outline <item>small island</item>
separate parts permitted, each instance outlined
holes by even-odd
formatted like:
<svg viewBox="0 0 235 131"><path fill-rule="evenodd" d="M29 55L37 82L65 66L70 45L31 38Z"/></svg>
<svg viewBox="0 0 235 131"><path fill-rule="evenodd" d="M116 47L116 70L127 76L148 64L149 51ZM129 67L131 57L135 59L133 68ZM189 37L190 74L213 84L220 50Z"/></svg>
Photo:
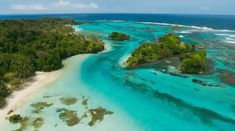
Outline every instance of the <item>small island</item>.
<svg viewBox="0 0 235 131"><path fill-rule="evenodd" d="M177 35L173 34L167 34L167 35L160 37L158 41L151 42L142 44L136 49L134 51L125 63L124 63L126 67L131 68L139 67L140 65L153 62L159 60L175 56L179 56L181 63L180 69L182 73L196 74L200 74L204 72L206 65L206 53L205 49L199 49L199 50L195 48L195 44L194 43L191 47L187 44L182 43L180 38Z"/></svg>
<svg viewBox="0 0 235 131"><path fill-rule="evenodd" d="M14 90L18 90L25 81L29 78L34 75L36 71L41 71L48 72L52 71L57 70L63 67L62 62L63 59L79 54L90 53L97 53L104 50L104 42L100 39L93 36L85 36L81 34L76 33L72 25L80 24L74 20L70 19L52 18L44 18L42 19L30 19L8 20L0 20L0 86L0 107L3 107L6 103L5 98L9 96Z"/></svg>
<svg viewBox="0 0 235 131"><path fill-rule="evenodd" d="M129 35L123 33L117 32L113 32L109 35L109 39L113 40L120 41L130 40L130 35Z"/></svg>

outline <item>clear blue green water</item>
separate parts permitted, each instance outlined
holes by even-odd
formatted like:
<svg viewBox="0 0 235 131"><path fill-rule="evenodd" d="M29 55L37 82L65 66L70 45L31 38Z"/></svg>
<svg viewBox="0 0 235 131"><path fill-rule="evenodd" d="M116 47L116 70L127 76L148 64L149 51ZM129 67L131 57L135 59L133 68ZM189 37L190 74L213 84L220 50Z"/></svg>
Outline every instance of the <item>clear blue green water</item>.
<svg viewBox="0 0 235 131"><path fill-rule="evenodd" d="M200 29L185 27L177 31L172 31L169 25L164 26L160 25L131 22L112 22L106 21L92 24L83 25L79 27L93 32L97 32L103 39L107 39L107 35L113 31L118 31L131 34L133 40L126 42L118 43L112 42L112 51L87 59L82 66L82 74L81 79L90 85L94 85L93 89L101 93L106 97L111 100L130 114L140 124L142 123L145 129L155 130L160 129L167 129L182 130L182 127L187 130L191 129L198 130L221 129L230 130L234 128L234 120L235 116L233 106L234 102L234 87L221 83L218 79L217 73L205 76L199 76L193 75L188 78L183 78L169 75L150 68L144 69L125 70L120 64L124 57L128 56L141 42L155 39L169 32L174 32L179 35L182 35L185 42L192 41L196 41L206 44L208 51L208 58L215 60L214 73L218 69L228 69L234 71L234 49L233 45L225 43L221 37L220 31L211 31ZM213 83L218 83L222 84L221 87L206 87L192 82L192 78L196 78ZM231 61L231 65L225 65L225 63ZM230 35L235 34L229 31ZM187 35L183 33L187 31Z"/></svg>
<svg viewBox="0 0 235 131"><path fill-rule="evenodd" d="M215 130L224 130L231 131L235 129L235 89L234 85L224 83L221 79L223 73L227 71L235 72L235 31L227 30L216 30L208 28L201 28L193 26L182 26L176 30L172 30L172 25L168 24L136 22L102 20L104 21L94 21L90 23L73 27L81 32L96 35L104 40L110 49L105 52L94 55L90 55L80 64L76 56L66 61L66 66L61 77L31 99L20 109L20 113L25 116L35 117L39 116L44 118L45 122L41 129L43 131L56 130L60 131L71 130L117 130L138 131L175 130L179 131L186 130L204 131ZM213 65L207 75L190 75L187 77L174 76L152 67L141 68L137 69L127 69L122 66L123 62L127 59L131 52L140 44L145 41L154 40L165 34L171 32L180 36L183 42L191 43L193 41L198 42L205 46L208 52L208 59L213 60ZM79 115L84 110L80 104L76 104L68 107L60 103L59 98L67 96L76 97L80 100L83 96L89 99L89 106L94 108L100 106L114 112L114 114L105 116L104 120L91 127L88 126L85 119L82 123L69 127L59 118L57 108L64 108L76 110ZM114 31L118 31L131 35L131 40L124 42L116 42L108 40L108 34ZM47 108L38 114L32 113L32 108L30 104L40 101L54 103L53 107ZM199 79L212 85L210 86L204 86L200 84L192 82L192 79ZM16 128L20 125L15 125L7 124L6 130L11 130ZM45 100L42 96L54 96ZM30 126L26 130L33 130Z"/></svg>

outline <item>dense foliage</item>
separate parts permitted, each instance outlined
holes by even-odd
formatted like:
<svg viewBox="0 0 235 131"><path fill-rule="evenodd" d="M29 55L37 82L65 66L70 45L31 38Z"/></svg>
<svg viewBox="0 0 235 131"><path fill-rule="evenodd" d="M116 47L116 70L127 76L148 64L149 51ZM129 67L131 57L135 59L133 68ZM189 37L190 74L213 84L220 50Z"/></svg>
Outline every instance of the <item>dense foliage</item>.
<svg viewBox="0 0 235 131"><path fill-rule="evenodd" d="M99 39L95 37L88 36L84 36L76 33L72 27L73 24L78 24L74 21L69 19L49 18L43 18L45 19L32 20L28 19L14 20L0 20L0 106L5 103L3 99L5 97L13 90L19 86L25 79L33 75L34 75L35 71L51 71L56 70L62 67L62 60L69 57L77 54L88 53L96 53L104 49L104 43Z"/></svg>
<svg viewBox="0 0 235 131"><path fill-rule="evenodd" d="M14 115L13 115L9 117L9 122L14 123L12 124L19 123L22 119L22 117L18 114Z"/></svg>
<svg viewBox="0 0 235 131"><path fill-rule="evenodd" d="M113 32L109 35L109 39L113 40L124 41L125 40L129 40L130 39L130 35L128 35L123 33L117 32Z"/></svg>
<svg viewBox="0 0 235 131"><path fill-rule="evenodd" d="M197 73L195 74L199 73L203 73L206 67L206 51L204 49L200 49L202 50L192 52L184 55L181 58L182 62L181 69L183 73Z"/></svg>
<svg viewBox="0 0 235 131"><path fill-rule="evenodd" d="M136 67L141 64L147 63L159 60L165 58L172 57L170 56L182 55L181 59L182 61L181 69L183 73L201 73L204 71L206 64L206 51L204 50L197 51L193 45L191 48L186 44L182 43L179 37L173 34L168 34L164 36L163 36L157 41L149 43L144 43L139 46L131 55L125 64L128 67Z"/></svg>
<svg viewBox="0 0 235 131"><path fill-rule="evenodd" d="M140 45L131 55L127 61L126 64L128 67L135 67L141 64L154 61L165 58L170 57L170 56L180 54L188 51L189 49L188 45L181 43L181 41L178 36L177 36L173 34L167 34L159 39L159 41L157 41L149 43L140 44Z"/></svg>

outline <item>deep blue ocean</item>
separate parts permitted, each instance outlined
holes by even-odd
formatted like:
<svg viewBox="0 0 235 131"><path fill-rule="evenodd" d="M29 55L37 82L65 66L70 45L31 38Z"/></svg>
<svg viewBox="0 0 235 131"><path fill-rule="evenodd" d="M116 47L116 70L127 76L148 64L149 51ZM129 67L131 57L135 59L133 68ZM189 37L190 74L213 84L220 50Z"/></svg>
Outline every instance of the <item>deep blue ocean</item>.
<svg viewBox="0 0 235 131"><path fill-rule="evenodd" d="M164 23L177 24L193 26L197 26L214 28L219 29L226 29L235 30L235 15L188 15L168 14L43 14L41 15L0 15L0 19L14 19L31 18L36 19L46 17L55 17L70 18L78 20L121 20L132 21L151 22L157 22Z"/></svg>

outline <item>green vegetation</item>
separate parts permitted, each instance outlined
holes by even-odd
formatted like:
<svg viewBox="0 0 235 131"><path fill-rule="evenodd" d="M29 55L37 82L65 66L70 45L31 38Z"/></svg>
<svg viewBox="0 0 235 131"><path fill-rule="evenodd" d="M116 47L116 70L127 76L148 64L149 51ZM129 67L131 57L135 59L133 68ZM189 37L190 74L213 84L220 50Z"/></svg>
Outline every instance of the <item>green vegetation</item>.
<svg viewBox="0 0 235 131"><path fill-rule="evenodd" d="M6 105L6 101L5 98L0 96L0 107L4 107Z"/></svg>
<svg viewBox="0 0 235 131"><path fill-rule="evenodd" d="M22 118L18 113L17 115L13 115L9 117L9 122L14 123L12 124L19 123L22 119Z"/></svg>
<svg viewBox="0 0 235 131"><path fill-rule="evenodd" d="M121 41L128 40L130 39L130 35L127 35L123 33L117 32L112 32L109 36L110 39L113 40Z"/></svg>
<svg viewBox="0 0 235 131"><path fill-rule="evenodd" d="M181 57L182 61L181 69L183 73L196 74L200 73L199 74L203 73L206 67L206 51L204 49L200 49L202 50L192 52L184 55Z"/></svg>
<svg viewBox="0 0 235 131"><path fill-rule="evenodd" d="M62 67L62 60L71 56L79 54L88 53L96 53L101 51L104 49L104 45L103 41L95 37L80 35L82 34L76 34L71 25L79 24L75 21L69 19L49 18L45 18L43 19L33 20L29 19L11 20L0 20L0 107L4 106L5 102L4 98L8 96L12 91L16 89L28 78L34 75L36 71L51 71L56 70Z"/></svg>
<svg viewBox="0 0 235 131"><path fill-rule="evenodd" d="M169 34L160 38L159 41L155 41L150 43L144 43L139 46L131 55L131 56L127 61L126 63L127 67L135 67L141 64L142 64L155 61L161 59L169 57L175 55L183 53L188 51L189 49L188 45L184 44L182 44L180 38L173 34Z"/></svg>
<svg viewBox="0 0 235 131"><path fill-rule="evenodd" d="M195 45L194 44L191 48L186 44L182 43L179 37L173 34L167 34L159 39L159 40L154 42L141 44L131 55L125 64L128 68L137 67L141 64L143 64L156 61L162 59L174 56L181 55L183 56L181 58L182 62L181 69L183 73L201 73L204 71L206 64L206 50L202 49L198 51L195 49Z"/></svg>

